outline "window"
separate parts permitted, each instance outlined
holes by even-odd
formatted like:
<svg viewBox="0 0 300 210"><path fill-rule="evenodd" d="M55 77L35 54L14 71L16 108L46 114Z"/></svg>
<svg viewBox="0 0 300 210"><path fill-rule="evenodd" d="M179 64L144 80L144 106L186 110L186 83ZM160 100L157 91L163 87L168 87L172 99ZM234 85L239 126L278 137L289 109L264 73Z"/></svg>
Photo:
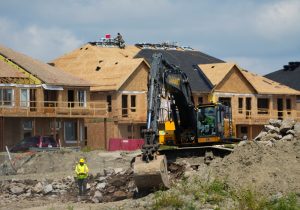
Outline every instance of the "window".
<svg viewBox="0 0 300 210"><path fill-rule="evenodd" d="M13 89L0 89L0 106L13 106Z"/></svg>
<svg viewBox="0 0 300 210"><path fill-rule="evenodd" d="M198 97L198 105L203 104L203 97Z"/></svg>
<svg viewBox="0 0 300 210"><path fill-rule="evenodd" d="M243 134L247 134L248 132L248 128L244 126L242 126L241 129L241 133Z"/></svg>
<svg viewBox="0 0 300 210"><path fill-rule="evenodd" d="M290 115L291 113L291 99L286 99L286 106L287 114Z"/></svg>
<svg viewBox="0 0 300 210"><path fill-rule="evenodd" d="M108 108L108 112L112 112L112 96L111 95L107 95L106 101L107 101Z"/></svg>
<svg viewBox="0 0 300 210"><path fill-rule="evenodd" d="M74 107L74 101L75 101L74 97L75 93L74 95L74 90L68 90L68 107Z"/></svg>
<svg viewBox="0 0 300 210"><path fill-rule="evenodd" d="M257 106L258 114L268 114L269 112L269 99L267 98L258 98L257 101Z"/></svg>
<svg viewBox="0 0 300 210"><path fill-rule="evenodd" d="M135 95L131 95L131 112L136 112L136 96Z"/></svg>
<svg viewBox="0 0 300 210"><path fill-rule="evenodd" d="M29 89L20 89L20 106L23 107L29 107L30 98L30 94Z"/></svg>
<svg viewBox="0 0 300 210"><path fill-rule="evenodd" d="M86 107L86 91L84 90L78 90L78 97L79 107Z"/></svg>
<svg viewBox="0 0 300 210"><path fill-rule="evenodd" d="M55 90L44 90L44 106L47 107L52 107L56 106L58 92Z"/></svg>
<svg viewBox="0 0 300 210"><path fill-rule="evenodd" d="M127 110L128 106L128 102L127 104L128 100L128 95L122 95L122 117L128 117L128 108Z"/></svg>
<svg viewBox="0 0 300 210"><path fill-rule="evenodd" d="M75 143L77 140L77 123L73 121L67 121L64 123L64 127L65 141L68 143Z"/></svg>
<svg viewBox="0 0 300 210"><path fill-rule="evenodd" d="M296 103L300 103L300 96L296 96Z"/></svg>
<svg viewBox="0 0 300 210"><path fill-rule="evenodd" d="M238 98L238 111L239 113L243 113L243 98Z"/></svg>
<svg viewBox="0 0 300 210"><path fill-rule="evenodd" d="M226 106L231 107L231 98L229 97L219 97L219 102Z"/></svg>
<svg viewBox="0 0 300 210"><path fill-rule="evenodd" d="M23 123L23 129L26 130L32 130L33 126L32 120L24 120Z"/></svg>

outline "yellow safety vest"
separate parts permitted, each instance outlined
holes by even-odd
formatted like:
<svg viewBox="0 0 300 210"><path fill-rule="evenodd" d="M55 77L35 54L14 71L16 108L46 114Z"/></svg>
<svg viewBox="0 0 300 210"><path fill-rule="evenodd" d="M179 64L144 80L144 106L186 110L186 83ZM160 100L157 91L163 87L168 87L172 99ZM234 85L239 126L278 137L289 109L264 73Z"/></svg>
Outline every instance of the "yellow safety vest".
<svg viewBox="0 0 300 210"><path fill-rule="evenodd" d="M78 179L83 179L87 178L89 170L86 164L80 165L81 164L77 164L75 168L75 172L77 176Z"/></svg>

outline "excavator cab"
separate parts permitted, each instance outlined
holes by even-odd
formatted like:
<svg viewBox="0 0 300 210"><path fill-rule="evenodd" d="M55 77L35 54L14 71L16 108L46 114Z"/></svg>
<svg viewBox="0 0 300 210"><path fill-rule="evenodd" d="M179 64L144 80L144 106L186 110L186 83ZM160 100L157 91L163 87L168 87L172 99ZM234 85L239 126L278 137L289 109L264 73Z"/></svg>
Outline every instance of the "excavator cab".
<svg viewBox="0 0 300 210"><path fill-rule="evenodd" d="M227 143L235 140L235 127L233 124L231 117L231 108L227 106L223 105L219 103L213 103L211 104L207 104L199 105L197 108L197 143L205 143L209 144L220 143Z"/></svg>

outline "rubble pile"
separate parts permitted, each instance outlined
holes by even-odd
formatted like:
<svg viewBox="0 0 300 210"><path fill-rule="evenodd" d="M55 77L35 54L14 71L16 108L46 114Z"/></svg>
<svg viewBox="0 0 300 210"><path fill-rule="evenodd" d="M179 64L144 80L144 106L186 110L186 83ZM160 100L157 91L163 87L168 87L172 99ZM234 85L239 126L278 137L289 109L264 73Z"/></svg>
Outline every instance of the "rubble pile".
<svg viewBox="0 0 300 210"><path fill-rule="evenodd" d="M69 176L62 179L57 179L53 180L45 179L41 181L29 179L21 180L11 179L13 180L5 180L0 183L0 204L22 200L32 200L43 197L43 199L56 199L62 201L70 201L78 202L77 195L78 195L77 184L74 177ZM132 169L125 170L118 168L109 168L104 170L104 175L97 174L96 176L90 175L88 179L87 191L84 202L91 202L96 203L114 201L120 200L128 198L132 198L136 189L132 177Z"/></svg>
<svg viewBox="0 0 300 210"><path fill-rule="evenodd" d="M254 140L259 141L263 144L265 144L269 146L273 146L276 141L291 141L295 139L300 136L300 123L295 123L297 122L292 119L283 120L270 119L268 124L264 126L264 128Z"/></svg>

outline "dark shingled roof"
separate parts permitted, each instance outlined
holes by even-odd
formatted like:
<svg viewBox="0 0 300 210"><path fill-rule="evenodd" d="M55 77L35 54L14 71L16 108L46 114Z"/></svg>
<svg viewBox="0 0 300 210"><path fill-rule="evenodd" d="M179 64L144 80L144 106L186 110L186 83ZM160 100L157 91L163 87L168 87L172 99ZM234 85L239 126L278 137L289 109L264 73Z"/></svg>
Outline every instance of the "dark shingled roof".
<svg viewBox="0 0 300 210"><path fill-rule="evenodd" d="M168 62L177 66L184 71L187 75L189 79L192 91L196 91L203 92L207 93L211 91L213 87L209 80L205 76L197 67L197 64L219 63L223 63L224 61L208 55L198 51L186 51L174 50L152 49L142 49L134 58L144 58L150 65L152 60L152 55L155 53L162 53L164 57ZM194 69L197 68L197 70Z"/></svg>
<svg viewBox="0 0 300 210"><path fill-rule="evenodd" d="M264 76L270 79L288 86L292 88L300 91L300 66L298 66L298 67L292 70L290 69L287 70L283 69L270 73Z"/></svg>

